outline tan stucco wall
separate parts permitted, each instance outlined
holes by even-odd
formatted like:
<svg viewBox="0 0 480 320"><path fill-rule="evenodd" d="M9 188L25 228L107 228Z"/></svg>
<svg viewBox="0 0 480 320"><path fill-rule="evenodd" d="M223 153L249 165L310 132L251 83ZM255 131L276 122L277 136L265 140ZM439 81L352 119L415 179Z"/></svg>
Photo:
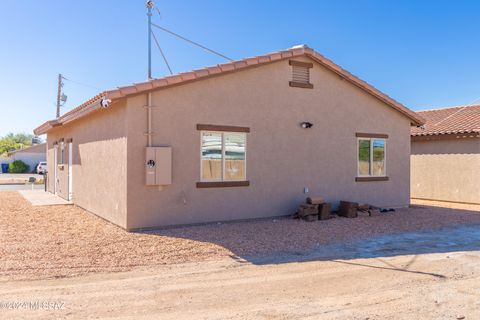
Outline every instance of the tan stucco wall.
<svg viewBox="0 0 480 320"><path fill-rule="evenodd" d="M52 193L54 189L54 154L53 143L61 138L68 139L73 138L73 200L75 204L108 220L126 229L126 211L127 207L126 200L126 171L127 159L126 120L125 116L126 110L125 101L114 104L112 108L99 110L93 114L61 127L55 128L48 133L48 161L49 181L48 188ZM59 170L59 180L60 190L59 195L64 198L68 198L68 146L65 142L65 165L64 170Z"/></svg>
<svg viewBox="0 0 480 320"><path fill-rule="evenodd" d="M442 154L480 154L480 138L450 138L446 139L427 140L421 141L412 141L411 150L411 155L422 155L429 154L433 155Z"/></svg>
<svg viewBox="0 0 480 320"><path fill-rule="evenodd" d="M411 169L411 194L412 198L474 203L480 203L480 138L462 138L460 139L453 139L426 141L412 141Z"/></svg>
<svg viewBox="0 0 480 320"><path fill-rule="evenodd" d="M147 118L145 108L146 94L127 99L128 137L128 206L127 228L133 228L262 217L291 214L305 198L304 187L308 187L311 195L322 195L329 201L350 200L391 207L405 206L409 204L410 188L409 176L410 164L410 121L397 111L315 63L310 76L315 89L290 88L291 68L286 60L246 71L238 72L164 90L153 92L153 105L157 107L153 113L153 146L171 146L173 150L173 184L162 188L145 186L145 155ZM233 125L250 127L251 131L247 136L247 179L251 182L249 187L197 189L195 184L200 177L200 132L195 129L197 124ZM357 167L357 147L356 132L388 134L387 149L387 174L390 180L379 182L355 182ZM315 126L307 130L300 128L301 121L311 121Z"/></svg>

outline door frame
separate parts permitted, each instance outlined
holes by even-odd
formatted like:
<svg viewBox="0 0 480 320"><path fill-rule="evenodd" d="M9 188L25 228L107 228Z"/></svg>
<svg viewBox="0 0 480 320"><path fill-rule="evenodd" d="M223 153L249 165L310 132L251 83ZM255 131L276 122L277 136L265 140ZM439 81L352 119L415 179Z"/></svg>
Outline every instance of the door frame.
<svg viewBox="0 0 480 320"><path fill-rule="evenodd" d="M73 197L73 166L72 168L73 162L73 144L72 142L68 142L68 201L72 201Z"/></svg>
<svg viewBox="0 0 480 320"><path fill-rule="evenodd" d="M54 147L54 164L53 162L54 170L54 181L53 190L55 195L57 195L58 189L58 171L57 173L58 167L58 144L55 144Z"/></svg>

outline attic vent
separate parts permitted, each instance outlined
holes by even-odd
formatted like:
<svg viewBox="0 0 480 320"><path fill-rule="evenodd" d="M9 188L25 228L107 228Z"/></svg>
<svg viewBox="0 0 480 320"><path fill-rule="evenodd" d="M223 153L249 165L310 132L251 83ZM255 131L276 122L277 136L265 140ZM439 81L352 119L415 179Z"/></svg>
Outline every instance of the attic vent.
<svg viewBox="0 0 480 320"><path fill-rule="evenodd" d="M313 63L309 63L305 62L290 60L289 63L292 67L292 81L290 81L290 86L292 87L309 88L313 88L313 84L310 83L310 70L313 66Z"/></svg>

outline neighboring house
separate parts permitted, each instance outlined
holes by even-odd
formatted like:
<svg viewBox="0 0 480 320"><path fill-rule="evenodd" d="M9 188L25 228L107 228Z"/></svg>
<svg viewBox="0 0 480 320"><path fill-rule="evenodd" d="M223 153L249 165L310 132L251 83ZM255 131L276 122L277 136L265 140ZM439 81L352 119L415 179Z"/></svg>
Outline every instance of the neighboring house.
<svg viewBox="0 0 480 320"><path fill-rule="evenodd" d="M335 204L340 200L364 202L383 207L402 207L410 205L410 125L423 125L423 118L306 46L298 46L287 50L148 81L103 92L55 120L46 122L34 130L35 134L47 134L50 183L47 189L128 230L150 227L277 216L291 214L305 198L306 194L321 195Z"/></svg>
<svg viewBox="0 0 480 320"><path fill-rule="evenodd" d="M46 161L46 143L41 143L43 144L38 144L22 149L12 151L8 153L3 163L8 163L12 162L16 160L20 160L29 165L30 171L34 171L39 162Z"/></svg>
<svg viewBox="0 0 480 320"><path fill-rule="evenodd" d="M427 120L425 126L421 128L412 128L411 132L412 140L411 173L411 198L480 204L480 105L474 106L463 106L417 112Z"/></svg>

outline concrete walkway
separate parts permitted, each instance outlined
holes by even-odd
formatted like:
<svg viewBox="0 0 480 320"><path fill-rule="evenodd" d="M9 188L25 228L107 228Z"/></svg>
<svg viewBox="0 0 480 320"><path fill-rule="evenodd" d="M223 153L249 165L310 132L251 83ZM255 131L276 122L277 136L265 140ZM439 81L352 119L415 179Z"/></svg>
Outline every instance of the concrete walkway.
<svg viewBox="0 0 480 320"><path fill-rule="evenodd" d="M17 184L22 184L26 183L29 179L29 178L33 177L38 181L44 178L43 175L39 175L35 173L17 174L3 173L5 174L0 174L0 185Z"/></svg>
<svg viewBox="0 0 480 320"><path fill-rule="evenodd" d="M28 201L34 206L39 206L62 205L69 205L74 204L49 192L45 192L44 190L19 190L18 192Z"/></svg>
<svg viewBox="0 0 480 320"><path fill-rule="evenodd" d="M0 182L0 192L5 191L9 191L28 190L32 190L32 185L30 184L1 184ZM38 190L44 190L45 186L43 185L33 185L33 189Z"/></svg>

